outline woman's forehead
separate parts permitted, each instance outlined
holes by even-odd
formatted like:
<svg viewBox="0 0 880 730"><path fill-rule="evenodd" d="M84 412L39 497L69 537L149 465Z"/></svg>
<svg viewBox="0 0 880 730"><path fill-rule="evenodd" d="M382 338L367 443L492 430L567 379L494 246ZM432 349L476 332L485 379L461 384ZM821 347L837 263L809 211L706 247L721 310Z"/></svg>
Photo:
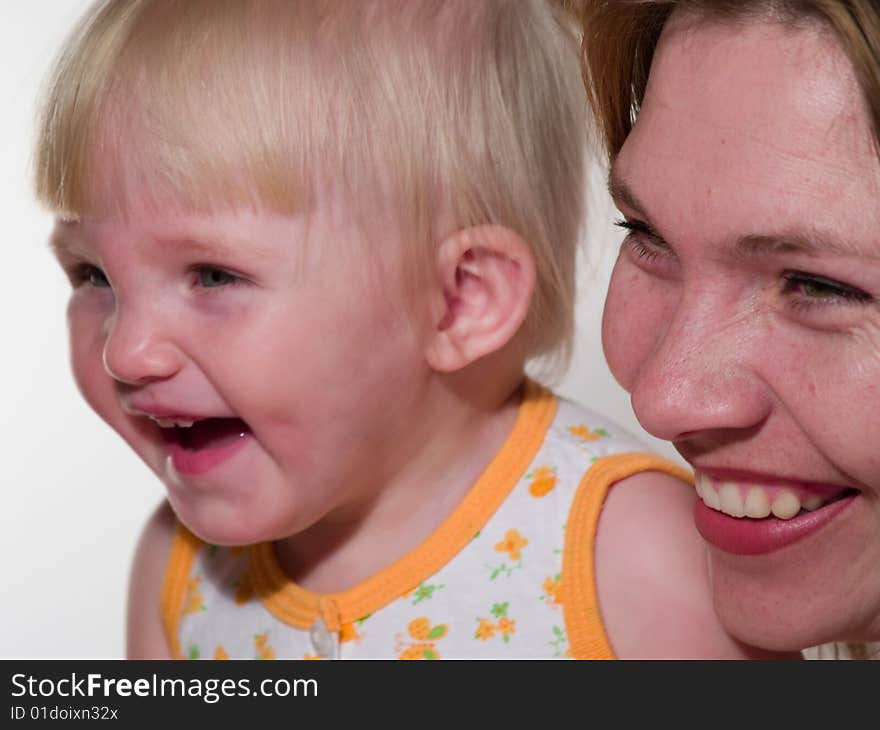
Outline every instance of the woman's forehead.
<svg viewBox="0 0 880 730"><path fill-rule="evenodd" d="M869 128L857 80L845 53L830 31L815 23L795 29L776 22L715 22L673 18L661 37L654 58L640 122L658 111L672 111L680 120L687 119L687 128L715 127L722 137L726 130L744 132L750 140L787 150L792 154L827 151L829 140L836 143L857 142Z"/></svg>
<svg viewBox="0 0 880 730"><path fill-rule="evenodd" d="M742 23L695 21L689 18L673 20L658 44L645 97L637 122L614 164L613 185L641 201L651 216L676 214L674 223L695 219L729 225L792 228L797 224L816 229L840 227L839 217L865 216L878 217L874 205L880 185L880 168L871 125L854 72L844 52L831 33L812 25L794 29L769 21ZM727 231L731 235L762 235L765 230Z"/></svg>

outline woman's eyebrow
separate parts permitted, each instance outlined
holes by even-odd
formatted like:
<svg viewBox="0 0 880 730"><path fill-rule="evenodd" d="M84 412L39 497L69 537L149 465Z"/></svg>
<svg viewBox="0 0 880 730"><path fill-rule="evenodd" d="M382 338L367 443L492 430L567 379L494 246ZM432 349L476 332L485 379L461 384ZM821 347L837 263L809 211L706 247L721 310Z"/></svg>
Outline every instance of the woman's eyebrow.
<svg viewBox="0 0 880 730"><path fill-rule="evenodd" d="M880 262L880 245L874 247L851 241L844 241L832 235L826 235L805 229L803 230L783 230L779 232L746 234L736 238L728 248L730 253L737 258L756 258L767 256L793 253L810 256L816 256L829 253L841 256L860 257ZM617 176L613 165L608 180L608 191L615 203L623 205L650 224L650 217L646 212L646 207L627 184Z"/></svg>
<svg viewBox="0 0 880 730"><path fill-rule="evenodd" d="M613 165L609 174L607 186L610 195L616 204L621 203L628 208L632 210L641 217L647 217L644 207L628 185L622 180L618 176Z"/></svg>
<svg viewBox="0 0 880 730"><path fill-rule="evenodd" d="M640 221L656 243L668 247L670 246L663 237L652 224L650 217L645 211L645 207L628 186L615 175L613 166L608 181L608 191L618 208L622 205L633 212L641 219Z"/></svg>
<svg viewBox="0 0 880 730"><path fill-rule="evenodd" d="M749 258L771 255L794 253L810 256L816 256L826 252L843 256L856 256L880 261L880 250L874 251L854 243L841 241L829 236L819 235L809 231L798 230L769 234L750 234L738 238L733 247L734 253L740 257Z"/></svg>

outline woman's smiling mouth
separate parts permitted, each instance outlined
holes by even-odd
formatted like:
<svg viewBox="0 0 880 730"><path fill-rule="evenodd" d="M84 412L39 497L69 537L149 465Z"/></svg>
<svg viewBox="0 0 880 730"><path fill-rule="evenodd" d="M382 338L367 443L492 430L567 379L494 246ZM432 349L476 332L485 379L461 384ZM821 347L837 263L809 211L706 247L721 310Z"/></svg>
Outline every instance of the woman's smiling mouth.
<svg viewBox="0 0 880 730"><path fill-rule="evenodd" d="M804 512L812 512L854 491L844 486L788 483L776 483L744 479L727 479L713 478L699 471L696 476L696 489L700 498L707 507L735 518L763 519L771 516L783 520L789 520Z"/></svg>
<svg viewBox="0 0 880 730"><path fill-rule="evenodd" d="M755 555L771 552L796 542L821 529L851 504L859 494L858 490L843 486L741 474L715 473L711 476L698 470L696 474L696 488L700 499L695 503L694 516L697 529L708 543L726 552L739 555Z"/></svg>

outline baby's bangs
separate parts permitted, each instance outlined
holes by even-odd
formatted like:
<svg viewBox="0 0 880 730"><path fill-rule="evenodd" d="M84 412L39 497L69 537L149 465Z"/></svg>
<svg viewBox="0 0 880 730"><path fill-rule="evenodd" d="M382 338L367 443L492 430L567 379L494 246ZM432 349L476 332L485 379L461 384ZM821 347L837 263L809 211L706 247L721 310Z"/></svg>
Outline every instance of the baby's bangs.
<svg viewBox="0 0 880 730"><path fill-rule="evenodd" d="M123 213L137 206L172 207L203 212L232 207L266 207L284 213L294 213L308 204L306 171L316 169L331 121L315 117L329 105L313 97L320 92L311 81L307 22L278 22L288 14L271 12L272 2L251 4L227 0L168 0L154 3L104 3L70 41L59 62L45 102L37 151L37 194L55 213L68 218Z"/></svg>

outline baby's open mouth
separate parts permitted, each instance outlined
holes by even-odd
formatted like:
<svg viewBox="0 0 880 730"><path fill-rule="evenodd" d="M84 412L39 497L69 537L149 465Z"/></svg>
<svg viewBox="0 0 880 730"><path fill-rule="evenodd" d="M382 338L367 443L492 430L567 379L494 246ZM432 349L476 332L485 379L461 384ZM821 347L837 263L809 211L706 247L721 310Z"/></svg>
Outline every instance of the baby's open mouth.
<svg viewBox="0 0 880 730"><path fill-rule="evenodd" d="M167 442L174 443L190 452L210 448L216 448L243 437L250 432L251 428L240 418L214 418L200 419L191 421L182 419L157 419L152 419L161 427L163 437Z"/></svg>
<svg viewBox="0 0 880 730"><path fill-rule="evenodd" d="M806 513L811 512L856 493L856 489L826 486L813 488L790 486L776 486L764 484L753 484L742 481L715 480L699 472L696 479L696 491L705 505L712 509L737 518L763 519L772 516L784 520L789 520Z"/></svg>

